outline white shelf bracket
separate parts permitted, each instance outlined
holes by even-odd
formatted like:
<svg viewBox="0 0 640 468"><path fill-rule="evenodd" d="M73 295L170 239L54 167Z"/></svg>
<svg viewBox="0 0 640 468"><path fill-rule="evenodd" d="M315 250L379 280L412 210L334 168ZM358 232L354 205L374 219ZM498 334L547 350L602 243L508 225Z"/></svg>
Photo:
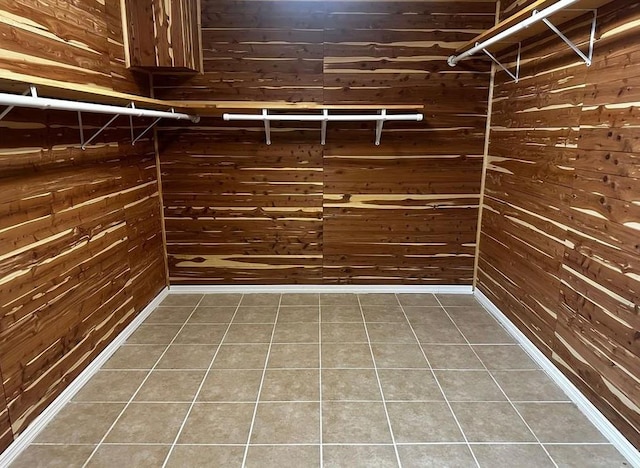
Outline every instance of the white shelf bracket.
<svg viewBox="0 0 640 468"><path fill-rule="evenodd" d="M82 113L79 111L77 112L78 118L79 130L81 147L84 147L85 143L84 137L84 133L82 117Z"/></svg>
<svg viewBox="0 0 640 468"><path fill-rule="evenodd" d="M557 35L584 61L587 67L591 66L593 55L597 18L597 11L594 9L590 35L588 54L586 54L580 50L580 48L564 34L547 18L543 18L542 21ZM538 13L535 9L533 13L534 14Z"/></svg>
<svg viewBox="0 0 640 468"><path fill-rule="evenodd" d="M81 149L85 150L87 146L114 122L122 114L116 114L93 135L87 140L82 144ZM132 142L134 140L133 129L133 117L129 115L130 119L131 135ZM134 108L134 103L130 103L127 107Z"/></svg>
<svg viewBox="0 0 640 468"><path fill-rule="evenodd" d="M129 115L130 133L131 141L133 142L134 138L135 139L133 123L133 116L131 115ZM130 104L131 109L135 109L135 104L136 103L132 102Z"/></svg>
<svg viewBox="0 0 640 468"><path fill-rule="evenodd" d="M132 146L133 146L147 133L154 127L159 123L162 118L163 117L159 117L154 120L154 122L150 125L132 141ZM172 111L173 113L173 108Z"/></svg>
<svg viewBox="0 0 640 468"><path fill-rule="evenodd" d="M321 125L321 145L325 145L326 143L327 121L328 123L328 111L327 109L323 109L323 114L324 120L322 120Z"/></svg>
<svg viewBox="0 0 640 468"><path fill-rule="evenodd" d="M484 48L482 50L487 56L503 70L517 83L519 82L520 69L521 49L521 43L518 43L518 52L516 62L516 67L515 74L507 68L492 54L488 50Z"/></svg>
<svg viewBox="0 0 640 468"><path fill-rule="evenodd" d="M266 118L268 116L268 112L267 108L262 110L262 115L265 117L264 122L265 137L266 143L267 145L271 145L270 121Z"/></svg>
<svg viewBox="0 0 640 468"><path fill-rule="evenodd" d="M21 94L25 96L31 93L32 97L37 97L37 91L35 87L36 86L31 86ZM1 113L0 114L0 121L16 107L14 105L10 105Z"/></svg>
<svg viewBox="0 0 640 468"><path fill-rule="evenodd" d="M375 145L378 146L380 145L383 127L385 121L386 115L386 109L381 109L380 114L382 118L376 122L376 128Z"/></svg>

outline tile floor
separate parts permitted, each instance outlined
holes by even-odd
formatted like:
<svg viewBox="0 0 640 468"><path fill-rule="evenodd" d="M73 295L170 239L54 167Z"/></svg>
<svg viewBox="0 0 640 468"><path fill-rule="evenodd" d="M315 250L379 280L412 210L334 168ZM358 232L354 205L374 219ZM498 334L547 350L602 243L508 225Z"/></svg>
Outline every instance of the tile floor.
<svg viewBox="0 0 640 468"><path fill-rule="evenodd" d="M627 463L496 321L470 296L419 294L217 294L213 295L170 295L36 439L12 466L171 467L221 466L276 467L474 467L623 467Z"/></svg>

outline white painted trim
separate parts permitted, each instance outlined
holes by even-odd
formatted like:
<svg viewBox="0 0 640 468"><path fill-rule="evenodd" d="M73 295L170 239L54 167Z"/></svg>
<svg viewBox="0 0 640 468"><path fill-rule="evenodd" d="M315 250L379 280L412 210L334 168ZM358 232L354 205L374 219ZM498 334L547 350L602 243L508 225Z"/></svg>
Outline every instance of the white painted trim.
<svg viewBox="0 0 640 468"><path fill-rule="evenodd" d="M9 466L20 454L37 436L40 432L75 395L116 351L139 326L164 299L169 293L168 288L165 287L131 322L70 384L56 399L45 408L11 444L0 456L0 468Z"/></svg>
<svg viewBox="0 0 640 468"><path fill-rule="evenodd" d="M479 290L475 288L474 295L484 308L488 310L506 329L517 341L530 356L564 392L589 420L630 463L634 468L640 468L640 453L624 436L551 361L516 327L490 299Z"/></svg>
<svg viewBox="0 0 640 468"><path fill-rule="evenodd" d="M472 286L462 285L278 285L177 285L169 287L169 294L198 293L202 294L225 293L428 293L451 294L473 294Z"/></svg>

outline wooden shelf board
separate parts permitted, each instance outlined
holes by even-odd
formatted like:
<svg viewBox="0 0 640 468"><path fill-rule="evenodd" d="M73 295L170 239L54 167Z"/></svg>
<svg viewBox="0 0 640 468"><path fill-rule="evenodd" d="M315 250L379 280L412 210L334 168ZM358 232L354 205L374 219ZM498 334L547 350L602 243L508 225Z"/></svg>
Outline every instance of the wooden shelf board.
<svg viewBox="0 0 640 468"><path fill-rule="evenodd" d="M423 109L424 105L387 105L383 104L355 105L327 105L310 102L262 101L186 101L162 100L131 94L117 92L109 89L95 86L70 83L25 75L0 70L0 89L6 92L22 93L31 85L35 85L38 89L38 93L44 97L49 97L123 106L133 102L140 107L158 110L165 110L172 108L179 112L209 116L218 116L233 110L258 110L262 109L285 110L319 110L323 109L344 110L373 110L377 109L398 110L418 110Z"/></svg>
<svg viewBox="0 0 640 468"><path fill-rule="evenodd" d="M118 92L112 90L91 85L78 84L19 74L0 69L0 88L5 91L21 93L28 89L28 85L35 85L42 97L51 97L59 99L80 100L87 102L95 102L100 104L123 105L133 102L147 108L166 110L169 105L164 101L138 95Z"/></svg>
<svg viewBox="0 0 640 468"><path fill-rule="evenodd" d="M476 43L484 42L489 39L519 23L532 15L534 10L543 10L553 5L558 0L539 0L520 10L499 23L492 28L487 30L461 46L455 51L454 55L458 55L475 46ZM549 20L558 27L583 15L590 10L594 10L612 1L613 0L581 0L571 7L567 9L560 11L549 17ZM541 20L533 25L514 34L500 43L494 44L487 49L495 54L499 54L504 50L516 43L523 41L528 38L533 37L549 29Z"/></svg>

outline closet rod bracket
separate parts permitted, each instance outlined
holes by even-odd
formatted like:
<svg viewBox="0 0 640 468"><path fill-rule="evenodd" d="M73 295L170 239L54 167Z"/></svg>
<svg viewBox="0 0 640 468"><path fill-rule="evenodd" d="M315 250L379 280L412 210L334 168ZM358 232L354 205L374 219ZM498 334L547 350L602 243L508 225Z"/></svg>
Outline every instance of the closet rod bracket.
<svg viewBox="0 0 640 468"><path fill-rule="evenodd" d="M163 117L159 117L154 120L152 124L151 124L134 139L132 141L132 146L136 146L134 145L146 134L159 123L162 118ZM171 111L173 112L173 108Z"/></svg>
<svg viewBox="0 0 640 468"><path fill-rule="evenodd" d="M29 94L33 97L37 97L37 90L35 86L31 85L30 85L28 89L23 92L22 95L25 96ZM15 106L13 105L9 105L5 110L0 113L0 121L13 110Z"/></svg>
<svg viewBox="0 0 640 468"><path fill-rule="evenodd" d="M105 124L95 133L87 140L81 145L81 150L85 150L87 146L113 123L121 114L116 114ZM130 115L130 123L132 131L132 141L133 139L133 131L132 118ZM134 108L134 103L130 103L127 107Z"/></svg>
<svg viewBox="0 0 640 468"><path fill-rule="evenodd" d="M375 145L378 146L380 145L383 127L385 121L386 115L386 109L382 109L381 111L380 109L380 115L382 118L376 122L376 128Z"/></svg>
<svg viewBox="0 0 640 468"><path fill-rule="evenodd" d="M323 109L323 116L324 118L321 123L321 145L325 145L326 143L327 121L328 123L328 111L327 109Z"/></svg>
<svg viewBox="0 0 640 468"><path fill-rule="evenodd" d="M519 82L520 71L521 49L521 43L518 43L518 52L516 62L516 66L515 73L512 72L505 66L491 53L485 48L481 50L495 63L503 70L517 83Z"/></svg>
<svg viewBox="0 0 640 468"><path fill-rule="evenodd" d="M271 137L270 126L270 122L268 118L268 110L266 109L262 109L262 114L264 118L264 126L266 143L267 145L271 145Z"/></svg>
<svg viewBox="0 0 640 468"><path fill-rule="evenodd" d="M597 19L597 10L593 10L593 16L590 33L589 46L587 54L586 54L572 41L563 33L547 18L543 18L542 21L559 37L583 60L588 68L592 63L596 29ZM538 13L535 9L532 14Z"/></svg>

